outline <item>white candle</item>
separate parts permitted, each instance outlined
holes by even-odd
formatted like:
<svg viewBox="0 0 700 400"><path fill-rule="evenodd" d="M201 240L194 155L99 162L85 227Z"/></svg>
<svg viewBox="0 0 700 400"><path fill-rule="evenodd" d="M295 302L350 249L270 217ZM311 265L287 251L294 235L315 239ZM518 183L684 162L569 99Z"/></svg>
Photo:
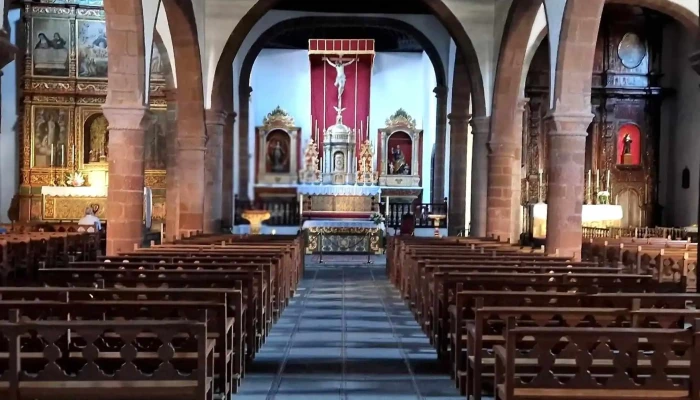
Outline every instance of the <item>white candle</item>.
<svg viewBox="0 0 700 400"><path fill-rule="evenodd" d="M50 162L50 166L53 167L54 165L54 146L55 145L51 144Z"/></svg>
<svg viewBox="0 0 700 400"><path fill-rule="evenodd" d="M60 166L63 167L65 165L64 160L65 162L64 153L64 146L62 143L61 148L61 157Z"/></svg>
<svg viewBox="0 0 700 400"><path fill-rule="evenodd" d="M606 190L610 192L610 170L608 170L607 173L607 179Z"/></svg>
<svg viewBox="0 0 700 400"><path fill-rule="evenodd" d="M596 196L598 191L599 193L600 191L600 170L596 170Z"/></svg>
<svg viewBox="0 0 700 400"><path fill-rule="evenodd" d="M538 179L538 202L540 202L542 201L541 196L541 190L543 183L543 170L541 169L539 170Z"/></svg>

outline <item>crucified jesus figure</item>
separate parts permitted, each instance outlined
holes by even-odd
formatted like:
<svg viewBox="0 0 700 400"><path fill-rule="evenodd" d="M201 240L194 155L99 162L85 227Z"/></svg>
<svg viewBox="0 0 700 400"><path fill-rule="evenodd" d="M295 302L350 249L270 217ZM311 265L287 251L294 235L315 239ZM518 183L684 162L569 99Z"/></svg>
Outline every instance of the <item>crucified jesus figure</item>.
<svg viewBox="0 0 700 400"><path fill-rule="evenodd" d="M345 68L357 60L353 59L347 62L343 63L342 58L339 58L337 62L333 62L329 59L324 57L324 60L330 65L336 69L336 79L334 85L338 90L338 100L340 105L341 97L344 91L346 81Z"/></svg>

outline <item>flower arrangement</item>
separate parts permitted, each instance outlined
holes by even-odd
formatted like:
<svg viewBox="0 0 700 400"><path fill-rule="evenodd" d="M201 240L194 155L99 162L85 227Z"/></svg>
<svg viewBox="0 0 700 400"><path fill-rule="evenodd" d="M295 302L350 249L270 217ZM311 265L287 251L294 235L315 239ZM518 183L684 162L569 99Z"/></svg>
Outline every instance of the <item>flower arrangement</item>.
<svg viewBox="0 0 700 400"><path fill-rule="evenodd" d="M599 204L603 204L605 205L610 204L610 193L607 191L600 191L597 193L598 203Z"/></svg>
<svg viewBox="0 0 700 400"><path fill-rule="evenodd" d="M374 225L379 225L385 222L385 217L380 213L375 213L371 216L371 220L376 224Z"/></svg>
<svg viewBox="0 0 700 400"><path fill-rule="evenodd" d="M69 186L78 187L84 186L85 182L85 178L81 172L75 171L67 176L66 184Z"/></svg>

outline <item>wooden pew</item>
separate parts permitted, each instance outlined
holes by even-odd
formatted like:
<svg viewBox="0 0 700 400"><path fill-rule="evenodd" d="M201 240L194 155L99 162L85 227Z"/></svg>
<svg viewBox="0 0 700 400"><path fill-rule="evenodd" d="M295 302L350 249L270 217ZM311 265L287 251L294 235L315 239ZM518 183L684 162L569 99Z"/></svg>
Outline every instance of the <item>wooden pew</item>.
<svg viewBox="0 0 700 400"><path fill-rule="evenodd" d="M697 333L683 329L580 328L564 327L516 327L512 318L508 323L506 346L497 346L494 351L496 359L496 399L503 400L526 399L593 399L614 398L637 399L693 399L697 398L698 374L700 355ZM526 336L533 344L530 349L521 349L519 345ZM668 351L672 342L675 351Z"/></svg>
<svg viewBox="0 0 700 400"><path fill-rule="evenodd" d="M109 400L136 398L210 400L214 398L214 351L215 341L207 338L207 327L205 323L173 321L53 321L21 322L15 321L0 321L0 336L4 337L9 345L6 349L10 366L3 376L0 393L4 392L8 399L34 399L39 400L100 398ZM149 335L159 348L143 351L137 342L138 335ZM72 341L82 341L84 347L82 351L67 347L64 340L69 334ZM36 357L44 361L45 366L37 372L27 368ZM67 357L74 363L85 364L83 368L71 368L61 361ZM194 361L195 369L189 366L190 362L183 363L182 359ZM188 350L192 348L194 352L177 350L183 347ZM109 347L102 346L105 340L109 343ZM183 346L183 341L188 342L189 346Z"/></svg>

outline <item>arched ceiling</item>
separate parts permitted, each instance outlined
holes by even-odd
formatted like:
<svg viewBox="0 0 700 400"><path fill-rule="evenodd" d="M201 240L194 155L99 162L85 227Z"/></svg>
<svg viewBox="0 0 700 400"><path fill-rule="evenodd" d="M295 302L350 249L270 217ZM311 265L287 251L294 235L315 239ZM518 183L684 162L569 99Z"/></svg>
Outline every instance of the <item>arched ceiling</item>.
<svg viewBox="0 0 700 400"><path fill-rule="evenodd" d="M411 0L376 0L360 2L358 1L310 1L288 0L283 0L273 8L279 10L310 12L341 13L356 13L389 14L431 14L430 10L423 1Z"/></svg>

